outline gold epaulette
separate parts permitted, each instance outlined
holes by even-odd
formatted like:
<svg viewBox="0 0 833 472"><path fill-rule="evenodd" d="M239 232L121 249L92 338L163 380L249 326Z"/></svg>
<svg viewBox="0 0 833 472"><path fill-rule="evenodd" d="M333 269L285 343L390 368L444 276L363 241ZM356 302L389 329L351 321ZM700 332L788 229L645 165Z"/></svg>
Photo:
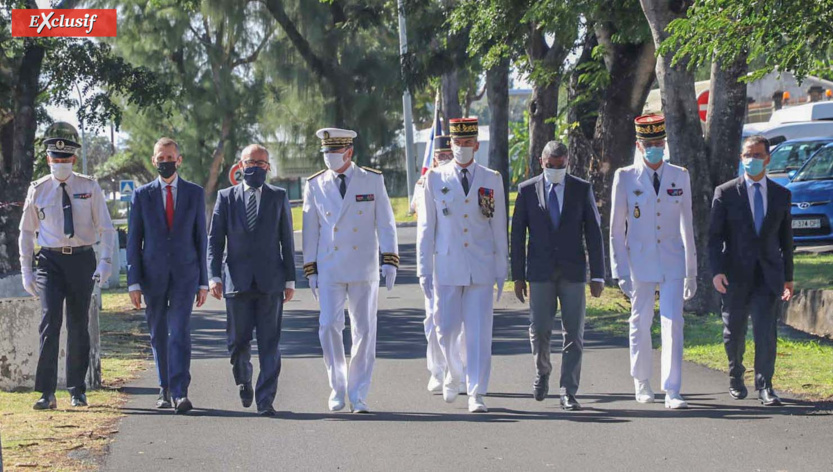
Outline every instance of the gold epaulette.
<svg viewBox="0 0 833 472"><path fill-rule="evenodd" d="M307 180L311 180L320 175L326 171L326 169L323 169L307 177Z"/></svg>
<svg viewBox="0 0 833 472"><path fill-rule="evenodd" d="M398 268L400 260L398 254L394 253L382 253L382 264L386 264L391 265Z"/></svg>
<svg viewBox="0 0 833 472"><path fill-rule="evenodd" d="M317 269L317 263L315 262L309 262L311 263L304 264L303 268L305 277L309 278L312 275L318 274Z"/></svg>
<svg viewBox="0 0 833 472"><path fill-rule="evenodd" d="M81 178L93 181L95 181L95 178L91 176L83 174L77 173L75 173L76 176Z"/></svg>
<svg viewBox="0 0 833 472"><path fill-rule="evenodd" d="M368 167L362 166L361 168L370 172L381 175L382 173L382 171L377 169L370 168Z"/></svg>

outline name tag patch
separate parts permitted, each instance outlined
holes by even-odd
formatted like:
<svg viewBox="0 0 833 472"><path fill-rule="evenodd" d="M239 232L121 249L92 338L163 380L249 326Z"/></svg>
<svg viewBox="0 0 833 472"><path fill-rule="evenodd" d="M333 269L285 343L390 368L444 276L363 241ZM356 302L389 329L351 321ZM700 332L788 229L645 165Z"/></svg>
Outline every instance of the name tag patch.
<svg viewBox="0 0 833 472"><path fill-rule="evenodd" d="M363 195L356 195L356 202L371 202L375 200L375 195L373 194L365 194Z"/></svg>
<svg viewBox="0 0 833 472"><path fill-rule="evenodd" d="M78 194L73 194L73 198L76 199L87 199L91 198L92 193L80 193Z"/></svg>
<svg viewBox="0 0 833 472"><path fill-rule="evenodd" d="M679 196L683 195L683 189L676 188L674 189L667 189L667 194L670 196Z"/></svg>

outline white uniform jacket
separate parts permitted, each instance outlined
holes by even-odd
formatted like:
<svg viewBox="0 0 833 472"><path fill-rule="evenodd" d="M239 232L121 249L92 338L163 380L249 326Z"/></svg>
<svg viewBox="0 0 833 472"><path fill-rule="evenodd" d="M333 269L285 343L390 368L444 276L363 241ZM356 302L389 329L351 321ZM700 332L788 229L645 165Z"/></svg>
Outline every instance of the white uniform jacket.
<svg viewBox="0 0 833 472"><path fill-rule="evenodd" d="M687 169L664 162L661 173L659 194L653 190L652 171L641 162L617 170L614 179L610 231L611 265L613 278L623 279L629 277L638 282L659 282L697 276L697 261L692 222L692 199L689 173Z"/></svg>
<svg viewBox="0 0 833 472"><path fill-rule="evenodd" d="M352 165L353 171L343 200L339 193L336 172L325 170L313 175L307 180L304 191L302 243L305 276L318 273L319 283L344 283L379 280L379 253L381 248L383 262L398 267L399 259L395 219L381 172Z"/></svg>
<svg viewBox="0 0 833 472"><path fill-rule="evenodd" d="M435 285L467 286L473 284L493 285L498 278L505 279L507 275L508 252L507 220L502 177L499 173L476 163L472 165L474 172L468 196L464 194L461 182L457 174L456 162L432 169L424 175L424 211L418 214L417 250L418 256L418 277L436 274Z"/></svg>

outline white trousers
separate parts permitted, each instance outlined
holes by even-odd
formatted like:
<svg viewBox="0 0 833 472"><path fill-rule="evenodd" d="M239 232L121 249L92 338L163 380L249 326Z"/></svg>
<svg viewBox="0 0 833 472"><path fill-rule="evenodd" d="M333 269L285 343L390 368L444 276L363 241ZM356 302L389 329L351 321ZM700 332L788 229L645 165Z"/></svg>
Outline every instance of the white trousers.
<svg viewBox="0 0 833 472"><path fill-rule="evenodd" d="M427 345L426 355L427 367L432 377L442 382L444 378L447 368L447 364L439 343L439 336L437 328L437 324L434 318L436 298L433 294L431 298L425 297L425 309L426 315L423 322ZM457 347L461 360L462 365L465 366L466 353L464 341L465 337L464 329L462 329L457 341Z"/></svg>
<svg viewBox="0 0 833 472"><path fill-rule="evenodd" d="M459 286L437 285L435 289L436 301L434 319L437 326L438 341L447 364L445 379L445 386L455 389L465 380L468 396L487 394L491 363L491 352L493 317L493 285L479 285ZM465 330L465 340L466 361L464 366L461 358L459 338L463 329Z"/></svg>
<svg viewBox="0 0 833 472"><path fill-rule="evenodd" d="M376 351L378 292L378 282L355 282L350 284L328 283L319 285L319 300L321 309L319 321L319 337L328 374L330 387L343 398L346 392L351 402L365 401L369 390ZM349 369L346 362L342 331L345 327L344 310L346 303L350 317L352 345Z"/></svg>
<svg viewBox="0 0 833 472"><path fill-rule="evenodd" d="M659 300L661 321L661 374L662 390L680 392L683 351L683 329L684 325L683 310L683 279L677 279L659 283L633 281L634 290L630 321L630 358L631 374L636 380L649 381L652 373L652 348L651 329L654 315L655 291L658 285L660 294Z"/></svg>

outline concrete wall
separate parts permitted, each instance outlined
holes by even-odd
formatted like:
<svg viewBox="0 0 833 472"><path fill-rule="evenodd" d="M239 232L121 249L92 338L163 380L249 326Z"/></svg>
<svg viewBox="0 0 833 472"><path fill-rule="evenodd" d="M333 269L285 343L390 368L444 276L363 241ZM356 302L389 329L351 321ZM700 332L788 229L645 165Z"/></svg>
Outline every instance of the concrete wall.
<svg viewBox="0 0 833 472"><path fill-rule="evenodd" d="M811 334L833 338L833 290L798 290L790 302L783 304L781 319L784 323L794 328Z"/></svg>

